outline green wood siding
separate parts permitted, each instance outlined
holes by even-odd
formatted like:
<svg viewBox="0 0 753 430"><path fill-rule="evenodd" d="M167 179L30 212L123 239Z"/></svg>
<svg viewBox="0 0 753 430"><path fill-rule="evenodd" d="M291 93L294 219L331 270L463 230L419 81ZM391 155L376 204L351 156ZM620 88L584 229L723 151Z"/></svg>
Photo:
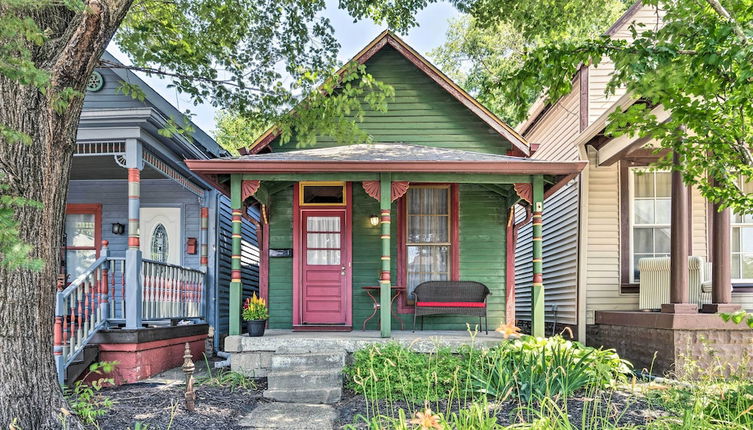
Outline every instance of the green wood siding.
<svg viewBox="0 0 753 430"><path fill-rule="evenodd" d="M460 275L462 280L474 280L486 284L492 291L489 301L489 327L493 330L504 318L505 235L506 211L500 197L478 185L462 184L459 191L460 198L459 215L460 257ZM370 226L368 219L370 215L379 213L379 203L364 192L360 183L352 183L353 201L352 215L353 237L353 279L353 330L360 330L364 321L373 311L373 303L362 287L370 285L378 285L381 249L379 227ZM292 328L292 258L272 258L270 262L269 291L270 315L270 328ZM292 248L292 187L274 195L270 213L270 248ZM424 325L424 329L447 330L466 330L466 321L473 325L477 323L476 317L454 316L427 316ZM392 244L392 279L397 281L397 205L393 203ZM412 329L412 314L401 315L406 329ZM367 329L376 331L378 315L369 322ZM393 319L392 329L400 330L400 323Z"/></svg>
<svg viewBox="0 0 753 430"><path fill-rule="evenodd" d="M389 104L387 113L367 111L361 126L376 142L400 142L489 153L503 154L510 148L510 144L453 97L391 47L386 46L366 63L367 70L375 79L393 86L395 90L395 100ZM294 136L290 141L281 147L277 141L272 144L274 152L300 149ZM328 147L341 144L328 137L320 137L315 147Z"/></svg>
<svg viewBox="0 0 753 430"><path fill-rule="evenodd" d="M269 305L270 311L269 328L292 328L292 282L293 258L269 258ZM269 214L270 226L269 230L270 240L270 248L293 248L292 234L293 224L293 185L286 189L273 196Z"/></svg>

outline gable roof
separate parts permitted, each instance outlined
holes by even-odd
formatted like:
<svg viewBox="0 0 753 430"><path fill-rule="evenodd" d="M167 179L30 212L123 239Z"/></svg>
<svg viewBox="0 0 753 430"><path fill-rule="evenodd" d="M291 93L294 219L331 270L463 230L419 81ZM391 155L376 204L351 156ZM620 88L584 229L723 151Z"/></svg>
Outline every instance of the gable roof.
<svg viewBox="0 0 753 430"><path fill-rule="evenodd" d="M529 145L522 136L475 99L401 39L389 30L385 30L381 33L357 54L353 57L351 61L363 64L386 46L390 46L458 101L512 145L519 153L526 156L530 154ZM256 141L246 148L240 150L241 154L252 154L257 153L272 143L282 133L279 128L273 126L260 136ZM345 66L338 71L340 75L344 72Z"/></svg>

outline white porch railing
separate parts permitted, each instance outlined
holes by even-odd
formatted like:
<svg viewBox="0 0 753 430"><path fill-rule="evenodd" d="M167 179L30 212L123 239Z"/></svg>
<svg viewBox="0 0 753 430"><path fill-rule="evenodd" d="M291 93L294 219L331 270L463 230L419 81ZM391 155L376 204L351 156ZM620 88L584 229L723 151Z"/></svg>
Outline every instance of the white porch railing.
<svg viewBox="0 0 753 430"><path fill-rule="evenodd" d="M64 289L59 289L56 299L54 331L54 351L59 382L64 383L66 369L85 347L97 331L112 323L118 323L126 320L126 259L122 257L110 257L107 241L103 241L100 256L89 268ZM142 295L142 320L149 321L205 317L205 273L196 269L144 259L141 265Z"/></svg>
<svg viewBox="0 0 753 430"><path fill-rule="evenodd" d="M205 274L200 270L144 259L142 263L142 320L164 319L197 318L204 316L204 284Z"/></svg>

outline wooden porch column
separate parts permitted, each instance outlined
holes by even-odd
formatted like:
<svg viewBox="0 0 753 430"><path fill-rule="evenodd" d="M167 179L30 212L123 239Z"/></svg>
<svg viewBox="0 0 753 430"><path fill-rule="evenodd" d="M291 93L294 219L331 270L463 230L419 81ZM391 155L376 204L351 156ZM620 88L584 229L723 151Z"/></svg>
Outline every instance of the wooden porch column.
<svg viewBox="0 0 753 430"><path fill-rule="evenodd" d="M733 312L741 309L740 305L732 304L731 287L731 259L730 236L731 232L730 221L731 212L729 208L721 209L720 203L713 203L712 208L713 213L712 218L711 254L712 252L712 304L704 304L701 311L705 313L728 312Z"/></svg>
<svg viewBox="0 0 753 430"><path fill-rule="evenodd" d="M543 217L543 176L538 175L533 177L532 207L533 205L532 226L532 286L531 297L532 335L542 338L545 334L545 307L543 277Z"/></svg>
<svg viewBox="0 0 753 430"><path fill-rule="evenodd" d="M126 282L125 289L125 307L126 329L137 329L142 327L142 286L141 279L142 253L140 247L140 172L143 167L142 150L141 144L135 139L127 139L126 144L126 167L128 171L128 247L126 251L126 256L124 277Z"/></svg>
<svg viewBox="0 0 753 430"><path fill-rule="evenodd" d="M241 335L241 323L240 319L242 282L241 277L241 245L242 211L241 184L242 176L234 173L231 177L231 198L232 220L232 250L231 277L229 303L229 335Z"/></svg>
<svg viewBox="0 0 753 430"><path fill-rule="evenodd" d="M391 337L391 282L390 278L391 266L390 234L391 220L391 187L392 189L391 176L389 173L382 173L380 177L380 200L381 222L381 236L382 252L381 256L380 293L380 324L382 337Z"/></svg>
<svg viewBox="0 0 753 430"><path fill-rule="evenodd" d="M688 219L690 215L689 208L688 190L683 181L681 172L677 168L681 162L679 154L675 153L673 157L673 164L671 192L671 238L670 255L671 259L670 270L670 304L662 304L661 311L667 313L697 313L697 306L689 301L689 275L688 258L690 246L689 241L689 226Z"/></svg>

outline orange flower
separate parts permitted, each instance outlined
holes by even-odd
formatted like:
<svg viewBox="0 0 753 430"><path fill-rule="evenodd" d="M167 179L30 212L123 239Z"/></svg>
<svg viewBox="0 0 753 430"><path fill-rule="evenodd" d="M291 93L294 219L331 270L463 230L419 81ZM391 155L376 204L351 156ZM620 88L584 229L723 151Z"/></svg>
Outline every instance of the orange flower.
<svg viewBox="0 0 753 430"><path fill-rule="evenodd" d="M412 424L418 425L421 430L427 430L431 429L442 430L443 426L438 422L438 416L433 414L430 409L426 408L423 412L416 412L416 417L409 422Z"/></svg>
<svg viewBox="0 0 753 430"><path fill-rule="evenodd" d="M519 335L520 333L520 328L517 327L513 324L502 324L495 330L498 332L502 333L503 337L506 339L513 335Z"/></svg>

